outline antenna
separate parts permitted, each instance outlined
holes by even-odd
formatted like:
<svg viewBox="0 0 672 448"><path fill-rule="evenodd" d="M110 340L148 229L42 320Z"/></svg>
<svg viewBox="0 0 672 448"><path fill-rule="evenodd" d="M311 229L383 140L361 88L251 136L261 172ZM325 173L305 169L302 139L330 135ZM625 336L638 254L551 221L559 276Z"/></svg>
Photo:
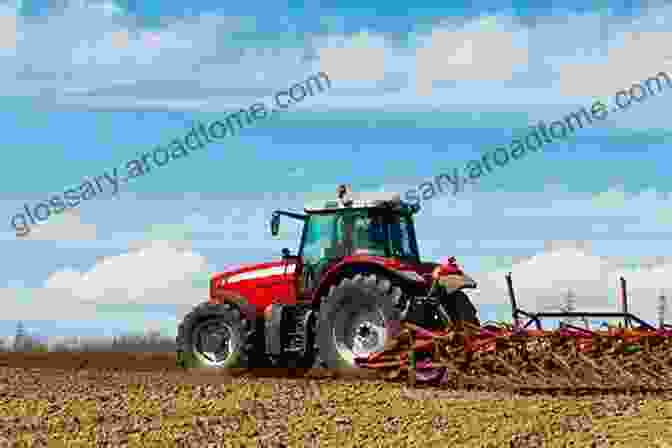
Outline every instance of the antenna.
<svg viewBox="0 0 672 448"><path fill-rule="evenodd" d="M658 318L659 328L663 329L665 323L666 307L667 303L666 302L666 297L662 289L660 292L657 309L658 313Z"/></svg>
<svg viewBox="0 0 672 448"><path fill-rule="evenodd" d="M624 277L620 277L621 293L621 297L622 311L625 316L624 318L625 322L625 327L630 329L631 325L631 321L629 316L628 305L628 297L627 290L626 281Z"/></svg>

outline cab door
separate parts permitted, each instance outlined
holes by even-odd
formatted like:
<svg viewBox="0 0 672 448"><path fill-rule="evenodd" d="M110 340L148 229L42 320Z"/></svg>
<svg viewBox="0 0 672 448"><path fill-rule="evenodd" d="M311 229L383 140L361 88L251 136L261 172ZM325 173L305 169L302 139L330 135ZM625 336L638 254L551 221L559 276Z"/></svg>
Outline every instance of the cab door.
<svg viewBox="0 0 672 448"><path fill-rule="evenodd" d="M333 243L335 214L323 215L313 215L309 216L305 223L299 254L297 261L296 268L293 273L294 277L294 292L295 296L298 301L310 301L315 290L319 285L323 266L328 259L329 251Z"/></svg>

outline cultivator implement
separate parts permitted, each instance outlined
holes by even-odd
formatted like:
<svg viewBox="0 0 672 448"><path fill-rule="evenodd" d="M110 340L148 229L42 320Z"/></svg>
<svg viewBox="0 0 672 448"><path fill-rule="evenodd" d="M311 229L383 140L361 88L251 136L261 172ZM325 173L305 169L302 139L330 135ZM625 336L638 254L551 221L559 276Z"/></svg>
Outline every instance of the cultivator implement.
<svg viewBox="0 0 672 448"><path fill-rule="evenodd" d="M512 310L513 324L491 324L479 326L468 323L452 325L442 331L432 331L407 322L402 322L402 332L384 350L357 361L360 366L378 370L388 379L405 379L411 384L441 384L449 387L485 389L598 389L651 390L672 389L672 326L661 322L658 329L628 311L625 280L621 277L622 311L597 313L585 312L559 312L531 313L518 308L510 273L506 277ZM543 330L541 320L552 318L606 318L623 320L623 325L596 330L565 324L555 330Z"/></svg>

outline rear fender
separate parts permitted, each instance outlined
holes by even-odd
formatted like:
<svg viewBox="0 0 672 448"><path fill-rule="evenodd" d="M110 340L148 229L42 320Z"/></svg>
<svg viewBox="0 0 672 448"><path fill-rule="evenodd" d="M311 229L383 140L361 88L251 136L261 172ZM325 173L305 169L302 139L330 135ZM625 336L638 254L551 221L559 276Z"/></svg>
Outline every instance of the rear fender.
<svg viewBox="0 0 672 448"><path fill-rule="evenodd" d="M469 276L463 273L460 274L455 273L451 274L440 275L438 282L445 290L446 294L450 294L456 291L464 289L472 289L477 287L476 282Z"/></svg>
<svg viewBox="0 0 672 448"><path fill-rule="evenodd" d="M331 286L337 285L344 278L350 278L358 274L373 274L379 277L383 276L388 278L394 283L398 285L404 285L404 289L410 293L420 295L424 294L427 289L427 285L419 275L413 277L409 274L389 268L381 264L374 262L357 262L345 264L327 274L313 295L313 304L318 307L322 298L327 295Z"/></svg>

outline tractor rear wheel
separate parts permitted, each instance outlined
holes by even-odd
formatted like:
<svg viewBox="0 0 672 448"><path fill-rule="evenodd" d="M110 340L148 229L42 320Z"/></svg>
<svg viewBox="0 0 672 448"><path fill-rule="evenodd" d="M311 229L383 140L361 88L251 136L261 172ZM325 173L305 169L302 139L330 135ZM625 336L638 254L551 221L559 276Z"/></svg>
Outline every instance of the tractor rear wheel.
<svg viewBox="0 0 672 448"><path fill-rule="evenodd" d="M236 306L229 303L217 304L206 302L199 305L186 315L179 327L177 339L177 350L178 364L185 368L199 368L222 369L244 368L249 367L250 355L252 350L253 332L251 322L244 318Z"/></svg>
<svg viewBox="0 0 672 448"><path fill-rule="evenodd" d="M394 304L401 294L400 288L392 286L389 280L372 275L364 276L360 274L352 278L346 278L337 285L332 287L327 297L323 299L320 308L316 338L318 357L317 365L333 369L347 369L358 368L355 357L365 357L371 353L382 351L387 343L398 336L401 329L400 320L400 311Z"/></svg>

